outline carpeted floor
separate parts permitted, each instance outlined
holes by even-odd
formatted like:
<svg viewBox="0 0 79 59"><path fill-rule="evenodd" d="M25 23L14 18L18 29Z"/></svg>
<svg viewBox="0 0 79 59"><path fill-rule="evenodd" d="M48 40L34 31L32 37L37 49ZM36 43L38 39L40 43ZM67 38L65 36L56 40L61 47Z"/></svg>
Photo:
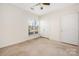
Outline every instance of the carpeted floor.
<svg viewBox="0 0 79 59"><path fill-rule="evenodd" d="M76 56L78 55L77 51L78 53L78 48L77 50L78 46L74 46L67 44L62 43L57 41L51 40L49 40L45 38L38 38L36 39L35 39L23 42L19 44L13 45L8 47L2 48L0 50L0 55L3 56Z"/></svg>

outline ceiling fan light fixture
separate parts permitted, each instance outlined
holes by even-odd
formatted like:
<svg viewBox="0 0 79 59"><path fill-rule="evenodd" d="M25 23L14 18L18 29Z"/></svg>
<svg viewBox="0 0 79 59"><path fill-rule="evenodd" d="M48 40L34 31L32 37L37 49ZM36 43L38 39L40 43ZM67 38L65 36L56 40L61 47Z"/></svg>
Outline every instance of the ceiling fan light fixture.
<svg viewBox="0 0 79 59"><path fill-rule="evenodd" d="M31 9L34 10L33 6Z"/></svg>
<svg viewBox="0 0 79 59"><path fill-rule="evenodd" d="M38 6L40 9L41 10L45 9L43 8L50 5L50 3L39 3L31 7L31 10L33 10Z"/></svg>
<svg viewBox="0 0 79 59"><path fill-rule="evenodd" d="M40 7L41 10L43 10L43 7Z"/></svg>

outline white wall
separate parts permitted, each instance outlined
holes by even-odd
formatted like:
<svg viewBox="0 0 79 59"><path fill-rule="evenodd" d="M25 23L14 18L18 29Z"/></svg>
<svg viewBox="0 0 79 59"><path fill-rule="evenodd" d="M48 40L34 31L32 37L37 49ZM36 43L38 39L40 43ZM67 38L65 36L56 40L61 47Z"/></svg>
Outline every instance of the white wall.
<svg viewBox="0 0 79 59"><path fill-rule="evenodd" d="M63 42L61 39L61 20L64 14L65 17L65 15L76 14L74 13L78 14L79 11L79 6L74 6L72 7L71 7L64 9L52 12L47 14L48 15L41 16L40 25L41 28L40 33L42 36L47 37L52 40L55 40ZM73 41L71 44L78 44L78 37L77 40L76 39L74 40ZM76 32L78 33L78 29ZM66 43L70 43L68 42L66 42ZM77 37L79 36L75 36ZM64 41L65 43L65 39ZM79 17L78 15L77 16ZM77 20L78 22L78 19ZM78 23L77 24L78 26ZM67 40L66 39L66 41L67 41Z"/></svg>
<svg viewBox="0 0 79 59"><path fill-rule="evenodd" d="M47 15L41 18L40 25L41 29L40 34L45 37L47 37L51 39L59 40L59 33L60 29L59 31L60 27L59 20L59 16L58 16L54 14L55 15L51 14L49 15Z"/></svg>
<svg viewBox="0 0 79 59"><path fill-rule="evenodd" d="M79 16L78 13L71 13L69 14L63 15L61 18L61 41L64 42L70 43L73 44L78 44L78 19L79 21L78 16Z"/></svg>
<svg viewBox="0 0 79 59"><path fill-rule="evenodd" d="M28 24L29 20L38 19L38 17L28 12L24 12L26 11L19 9L21 8L18 8L15 6L8 4L0 4L0 48L3 47L17 43L30 39L35 38L31 36L30 38L28 35Z"/></svg>

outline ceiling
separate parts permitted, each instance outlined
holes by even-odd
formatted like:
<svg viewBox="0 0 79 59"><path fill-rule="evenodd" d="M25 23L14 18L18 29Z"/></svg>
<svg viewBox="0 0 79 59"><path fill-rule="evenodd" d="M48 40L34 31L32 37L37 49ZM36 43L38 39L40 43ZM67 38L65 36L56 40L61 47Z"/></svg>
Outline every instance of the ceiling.
<svg viewBox="0 0 79 59"><path fill-rule="evenodd" d="M50 5L48 6L43 5L45 6L43 6L43 10L40 9L40 5L36 6L34 6L38 3L16 3L12 4L27 11L31 11L30 12L35 14L38 15L43 15L48 13L52 11L58 10L64 8L75 5L74 3L50 3ZM31 7L35 8L32 10Z"/></svg>

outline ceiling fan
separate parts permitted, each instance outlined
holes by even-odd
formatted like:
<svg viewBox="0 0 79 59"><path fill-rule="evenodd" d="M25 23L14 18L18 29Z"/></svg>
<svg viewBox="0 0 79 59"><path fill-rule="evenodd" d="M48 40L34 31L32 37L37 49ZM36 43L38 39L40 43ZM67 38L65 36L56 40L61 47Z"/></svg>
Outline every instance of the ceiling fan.
<svg viewBox="0 0 79 59"><path fill-rule="evenodd" d="M44 6L49 6L51 4L49 3L40 3L36 4L30 8L33 10L35 6L40 6L40 9L43 10Z"/></svg>
<svg viewBox="0 0 79 59"><path fill-rule="evenodd" d="M47 6L51 4L49 3L40 3L36 4L36 6L39 5L46 5Z"/></svg>

